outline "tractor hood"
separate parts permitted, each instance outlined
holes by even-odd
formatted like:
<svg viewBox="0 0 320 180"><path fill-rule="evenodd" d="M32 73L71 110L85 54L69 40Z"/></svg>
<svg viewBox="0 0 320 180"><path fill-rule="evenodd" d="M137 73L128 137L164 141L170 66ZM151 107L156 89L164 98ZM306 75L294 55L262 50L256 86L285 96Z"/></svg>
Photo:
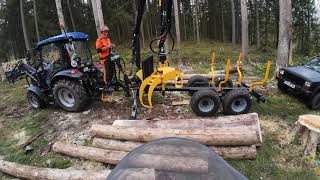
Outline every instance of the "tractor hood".
<svg viewBox="0 0 320 180"><path fill-rule="evenodd" d="M320 73L317 71L304 66L299 66L295 67L290 67L286 68L286 72L287 70L288 72L304 79L312 82L320 82Z"/></svg>

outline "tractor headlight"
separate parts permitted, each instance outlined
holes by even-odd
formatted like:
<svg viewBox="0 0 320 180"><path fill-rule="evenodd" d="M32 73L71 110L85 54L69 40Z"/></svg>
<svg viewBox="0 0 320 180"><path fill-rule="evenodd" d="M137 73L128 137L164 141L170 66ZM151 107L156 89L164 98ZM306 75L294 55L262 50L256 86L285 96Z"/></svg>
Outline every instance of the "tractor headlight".
<svg viewBox="0 0 320 180"><path fill-rule="evenodd" d="M311 86L311 82L306 81L304 85L305 87L309 88Z"/></svg>

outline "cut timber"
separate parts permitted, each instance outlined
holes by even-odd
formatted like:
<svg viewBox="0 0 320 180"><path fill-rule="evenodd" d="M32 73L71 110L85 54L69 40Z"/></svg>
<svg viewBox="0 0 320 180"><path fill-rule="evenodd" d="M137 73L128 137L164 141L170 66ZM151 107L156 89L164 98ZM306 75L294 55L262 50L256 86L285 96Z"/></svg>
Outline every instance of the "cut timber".
<svg viewBox="0 0 320 180"><path fill-rule="evenodd" d="M56 142L53 146L53 151L59 153L60 153L74 157L82 158L105 163L112 164L118 164L121 159L127 154L127 152L119 151L108 150L83 146L80 146L68 144L60 142Z"/></svg>
<svg viewBox="0 0 320 180"><path fill-rule="evenodd" d="M256 148L253 144L253 146L247 146L227 147L222 147L218 146L218 147L211 146L209 147L223 158L226 159L255 159L256 157L257 151L256 153ZM135 149L144 144L145 143L139 142L127 141L123 141L107 139L97 138L97 137L93 139L93 146L100 148L111 150L124 151L129 152ZM174 150L179 153L183 153L183 149L180 149L179 147ZM156 152L157 153L159 153L159 147ZM190 149L187 150L190 151ZM173 149L172 152L174 152Z"/></svg>
<svg viewBox="0 0 320 180"><path fill-rule="evenodd" d="M207 73L209 74L184 74L183 76L183 80L188 80L192 78L190 77L198 76L202 76L208 79L209 80L213 79L212 78L212 77L211 73ZM220 73L222 74L215 73L215 78L219 78L217 77L221 78L225 77L225 74Z"/></svg>
<svg viewBox="0 0 320 180"><path fill-rule="evenodd" d="M126 169L120 170L114 174L113 175L111 178L111 179L113 178L119 180L156 180L156 173L155 169L141 168L130 168Z"/></svg>
<svg viewBox="0 0 320 180"><path fill-rule="evenodd" d="M197 129L171 129L151 128L129 127L121 127L106 125L93 125L90 130L94 135L101 137L112 139L147 142L169 137L178 137L191 139L203 144L210 145L251 145L260 144L261 140L255 129L243 127L223 128Z"/></svg>
<svg viewBox="0 0 320 180"><path fill-rule="evenodd" d="M309 156L315 158L318 144L320 144L320 116L314 115L302 115L296 123L288 137L288 143L292 143L296 137L300 140L301 144L304 148L304 155Z"/></svg>
<svg viewBox="0 0 320 180"><path fill-rule="evenodd" d="M171 171L186 172L208 172L208 166L207 161L201 159L196 157L186 157L170 156L147 154L140 154L136 156L131 160L138 163L135 168L153 168L159 170ZM73 145L68 144L59 142L60 143L56 143L53 147L53 151L71 156L105 163L114 164L118 164L122 158L124 158L128 153L128 152L108 150L104 149ZM146 162L146 158L147 160L154 159ZM161 160L162 161L156 161Z"/></svg>
<svg viewBox="0 0 320 180"><path fill-rule="evenodd" d="M232 116L227 116L215 118L205 119L195 119L173 120L161 120L157 121L147 120L118 120L114 121L113 126L138 127L154 128L158 128L181 129L203 129L212 127L217 128L224 128L233 127L246 126L256 128L259 132L260 130L259 119L257 113L249 113L251 114L247 114Z"/></svg>
<svg viewBox="0 0 320 180"><path fill-rule="evenodd" d="M176 106L189 105L190 104L190 100L184 100L180 101L174 101L172 102L172 106Z"/></svg>
<svg viewBox="0 0 320 180"><path fill-rule="evenodd" d="M147 120L118 120L114 121L113 126L137 127L150 128L178 129L202 129L223 128L232 128L236 127L239 128L243 127L244 129L251 128L256 131L256 133L261 143L258 143L255 145L260 146L262 142L262 134L259 119L257 113L252 113L248 114L238 115L206 119L195 119L173 120L161 120L157 121Z"/></svg>
<svg viewBox="0 0 320 180"><path fill-rule="evenodd" d="M61 169L40 168L36 167L19 164L6 161L2 160L0 160L0 171L1 171L12 176L14 176L20 178L38 180L93 180L105 180L110 173L110 170L90 171L79 170Z"/></svg>

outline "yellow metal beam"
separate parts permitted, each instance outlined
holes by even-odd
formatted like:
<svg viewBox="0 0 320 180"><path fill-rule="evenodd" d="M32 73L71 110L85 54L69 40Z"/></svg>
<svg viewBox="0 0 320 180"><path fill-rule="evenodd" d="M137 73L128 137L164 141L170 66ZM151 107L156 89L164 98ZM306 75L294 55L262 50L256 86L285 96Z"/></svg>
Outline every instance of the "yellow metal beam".
<svg viewBox="0 0 320 180"><path fill-rule="evenodd" d="M237 65L237 70L239 77L237 83L237 84L241 84L243 80L243 76L241 70L241 61L243 57L243 55L241 52L238 58Z"/></svg>
<svg viewBox="0 0 320 180"><path fill-rule="evenodd" d="M249 92L252 92L254 87L258 85L263 85L268 81L271 65L272 61L268 61L267 67L264 79L263 80L259 82L255 82L251 84L250 85Z"/></svg>
<svg viewBox="0 0 320 180"><path fill-rule="evenodd" d="M216 56L215 58L215 52L213 52L212 55L211 61L212 59L211 66L211 70L212 76L211 74L212 77L211 82L212 86L215 82L214 78L215 78L214 72L215 64L215 60Z"/></svg>
<svg viewBox="0 0 320 180"><path fill-rule="evenodd" d="M222 86L228 82L230 75L230 70L231 60L229 57L227 61L226 72L224 81L221 81L219 84L218 88L218 92L221 92L222 88Z"/></svg>

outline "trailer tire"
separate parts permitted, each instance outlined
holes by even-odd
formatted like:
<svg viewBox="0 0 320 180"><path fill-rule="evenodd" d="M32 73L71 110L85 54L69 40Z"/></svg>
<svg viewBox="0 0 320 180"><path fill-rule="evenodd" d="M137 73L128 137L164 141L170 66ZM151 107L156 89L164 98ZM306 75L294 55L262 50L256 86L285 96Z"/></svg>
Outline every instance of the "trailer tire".
<svg viewBox="0 0 320 180"><path fill-rule="evenodd" d="M210 87L210 81L205 77L198 75L192 77L188 80L187 87ZM189 91L189 95L193 96L192 95L196 92L192 91Z"/></svg>
<svg viewBox="0 0 320 180"><path fill-rule="evenodd" d="M219 95L217 93L210 89L206 90L200 90L194 93L191 99L191 107L194 113L199 116L211 116L215 114L220 109L221 103Z"/></svg>
<svg viewBox="0 0 320 180"><path fill-rule="evenodd" d="M27 99L29 103L32 107L32 108L37 109L41 109L45 108L45 104L44 100L43 100L35 93L31 91L28 91L27 94Z"/></svg>
<svg viewBox="0 0 320 180"><path fill-rule="evenodd" d="M74 112L81 111L85 106L87 102L88 98L87 93L84 87L78 82L64 79L65 80L59 80L54 86L53 91L55 102L63 109L70 112Z"/></svg>
<svg viewBox="0 0 320 180"><path fill-rule="evenodd" d="M247 113L250 109L252 104L250 95L248 91L244 89L234 89L227 93L223 98L223 109L225 114L230 115L234 115L243 114Z"/></svg>
<svg viewBox="0 0 320 180"><path fill-rule="evenodd" d="M233 88L233 84L232 80L229 79L222 87ZM217 78L215 81L215 86L218 87L220 83L221 82L225 80L224 78Z"/></svg>

